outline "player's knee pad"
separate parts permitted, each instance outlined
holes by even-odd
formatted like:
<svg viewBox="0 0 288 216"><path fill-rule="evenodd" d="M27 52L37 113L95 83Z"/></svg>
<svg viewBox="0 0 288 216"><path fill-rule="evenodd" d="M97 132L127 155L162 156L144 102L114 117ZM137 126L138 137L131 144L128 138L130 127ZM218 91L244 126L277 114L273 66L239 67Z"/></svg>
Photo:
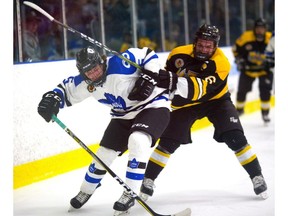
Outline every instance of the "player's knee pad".
<svg viewBox="0 0 288 216"><path fill-rule="evenodd" d="M100 146L96 154L98 158L99 157L107 166L110 166L115 159L116 159L119 154L119 152L117 152L114 150L106 148L107 147ZM99 164L98 163L98 162L94 160L93 162L94 162L97 169L103 170L103 167Z"/></svg>
<svg viewBox="0 0 288 216"><path fill-rule="evenodd" d="M228 147L234 151L238 151L238 150L243 148L247 143L247 140L243 132L244 131L236 130L230 130L232 131L228 131L222 134L222 140L226 143Z"/></svg>
<svg viewBox="0 0 288 216"><path fill-rule="evenodd" d="M177 142L173 140L164 138L161 138L159 143L157 147L158 150L159 148L159 150L164 152L165 153L169 154L173 154L176 150L179 146L180 148L180 143Z"/></svg>
<svg viewBox="0 0 288 216"><path fill-rule="evenodd" d="M144 132L138 131L134 131L129 137L128 141L128 145L129 155L132 157L138 157L142 155L146 155L147 152L149 155L149 150L151 146L152 142L152 137L148 134Z"/></svg>

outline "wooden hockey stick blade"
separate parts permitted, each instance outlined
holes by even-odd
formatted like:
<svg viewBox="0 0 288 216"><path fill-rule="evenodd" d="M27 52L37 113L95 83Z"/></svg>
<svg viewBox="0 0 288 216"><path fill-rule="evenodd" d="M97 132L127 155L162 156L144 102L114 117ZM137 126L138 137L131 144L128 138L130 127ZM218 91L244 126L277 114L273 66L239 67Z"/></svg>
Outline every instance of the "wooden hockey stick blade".
<svg viewBox="0 0 288 216"><path fill-rule="evenodd" d="M54 19L51 15L35 4L31 2L27 1L24 1L23 3L28 6L36 10L45 16L51 21L54 21Z"/></svg>

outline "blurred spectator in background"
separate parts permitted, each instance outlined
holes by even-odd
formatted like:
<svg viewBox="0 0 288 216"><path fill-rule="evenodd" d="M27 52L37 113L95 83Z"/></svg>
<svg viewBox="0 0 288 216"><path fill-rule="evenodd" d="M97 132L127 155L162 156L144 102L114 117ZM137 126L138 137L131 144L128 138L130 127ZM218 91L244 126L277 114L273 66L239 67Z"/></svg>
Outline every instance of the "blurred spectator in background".
<svg viewBox="0 0 288 216"><path fill-rule="evenodd" d="M165 51L170 51L176 47L184 44L185 43L184 40L183 33L180 32L180 28L178 24L174 23L172 25L170 33L169 31L168 39L165 40Z"/></svg>
<svg viewBox="0 0 288 216"><path fill-rule="evenodd" d="M270 108L270 104L271 94L273 79L273 74L268 70L267 70L265 58L265 49L271 37L272 33L267 30L267 22L262 18L258 18L260 19L255 20L253 30L249 30L244 32L236 41L232 49L234 55L237 68L240 73L236 98L236 107L240 116L244 113L244 108L246 100L247 93L251 91L253 82L258 78L259 82L258 86L260 94L261 106L262 118L265 124L266 123L270 122L269 114Z"/></svg>
<svg viewBox="0 0 288 216"><path fill-rule="evenodd" d="M41 61L42 59L41 52L38 35L38 29L39 25L41 22L41 18L37 16L35 12L34 11L30 11L26 16L23 26L24 31L23 32L23 58L24 62L28 62Z"/></svg>
<svg viewBox="0 0 288 216"><path fill-rule="evenodd" d="M120 52L123 52L132 47L132 35L131 30L124 30L123 35L123 42L120 49Z"/></svg>
<svg viewBox="0 0 288 216"><path fill-rule="evenodd" d="M140 48L147 47L153 50L156 50L157 46L157 44L153 41L151 40L147 37L140 37L138 41L138 47Z"/></svg>
<svg viewBox="0 0 288 216"><path fill-rule="evenodd" d="M53 23L48 19L44 18L42 21L41 25L38 30L41 49L42 58L45 60L59 60L64 59L64 42L63 27L56 25ZM55 3L56 0L45 0L41 2L41 6L52 16L57 20L63 21L62 20L62 10L61 5Z"/></svg>
<svg viewBox="0 0 288 216"><path fill-rule="evenodd" d="M159 2L158 0L150 0L142 1L138 0L137 3L137 13L138 17L137 26L137 30L138 38L145 37L147 37L154 41L158 44L161 44L161 34L160 30L161 28L160 23ZM159 49L158 45L156 49Z"/></svg>
<svg viewBox="0 0 288 216"><path fill-rule="evenodd" d="M127 29L131 29L132 24L131 23L131 14L130 1L128 0L120 0L112 2L112 6L107 7L106 5L105 8L105 30L106 40L107 46L115 50L120 50L121 46L123 42L123 31Z"/></svg>
<svg viewBox="0 0 288 216"><path fill-rule="evenodd" d="M66 5L66 10L67 24L75 29L80 32L90 37L96 37L97 35L97 40L99 40L101 30L100 29L98 21L99 17L98 10L98 2L94 0L80 0L76 1L70 0L65 1ZM68 58L74 58L77 52L81 50L85 46L91 45L91 43L78 36L77 34L74 34L68 31Z"/></svg>

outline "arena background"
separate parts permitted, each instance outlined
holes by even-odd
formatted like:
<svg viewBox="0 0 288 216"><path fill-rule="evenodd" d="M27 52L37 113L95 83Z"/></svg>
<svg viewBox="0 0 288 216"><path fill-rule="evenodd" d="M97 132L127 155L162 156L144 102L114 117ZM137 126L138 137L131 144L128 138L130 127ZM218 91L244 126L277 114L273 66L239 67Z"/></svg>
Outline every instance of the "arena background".
<svg viewBox="0 0 288 216"><path fill-rule="evenodd" d="M52 89L65 78L69 76L78 74L75 64L75 60L35 63L31 63L14 65L14 85L18 87L17 91L14 91L14 114L13 121L14 135L13 140L14 148L13 152L14 164L14 189L64 173L87 165L91 161L91 157L68 135L55 123L47 123L37 112L37 106L44 93ZM58 115L59 119L65 123L82 141L92 149L95 150L110 119L109 109L92 98L88 98L86 101L60 111ZM238 73L236 70L232 53L231 47L222 47L227 56L232 66L231 73L228 82L233 101L235 98L235 93L237 86ZM246 109L246 113L250 113L259 110L260 106L257 85L255 81L252 92L248 94L248 103ZM206 118L197 122L192 130L198 130L211 124ZM163 67L165 63L168 53L158 53ZM271 104L274 105L274 99ZM43 80L40 82L35 80Z"/></svg>

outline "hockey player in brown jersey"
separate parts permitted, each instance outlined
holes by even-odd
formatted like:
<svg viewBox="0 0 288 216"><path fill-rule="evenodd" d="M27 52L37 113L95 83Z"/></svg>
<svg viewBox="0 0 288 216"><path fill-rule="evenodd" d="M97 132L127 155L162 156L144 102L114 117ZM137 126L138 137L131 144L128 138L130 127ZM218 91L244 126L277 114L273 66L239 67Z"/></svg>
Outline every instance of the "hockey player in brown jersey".
<svg viewBox="0 0 288 216"><path fill-rule="evenodd" d="M196 120L207 117L214 126L215 129L213 138L218 142L224 142L235 154L241 165L246 171L252 180L254 192L264 198L267 198L267 186L263 176L259 162L255 153L246 138L236 109L231 100L228 89L227 80L230 69L230 64L227 58L218 46L220 36L218 28L214 26L203 24L196 33L193 44L178 47L171 51L166 62L165 70L177 73L179 77L176 91L172 103L173 110L171 113L170 123L162 135L158 145L152 153L149 160L144 179L142 183L140 195L143 200L147 200L154 193L154 181L164 168L169 160L170 155L174 153L181 145L192 143L191 134L191 128ZM182 80L186 77L186 84Z"/></svg>
<svg viewBox="0 0 288 216"><path fill-rule="evenodd" d="M273 73L266 67L265 54L265 49L273 33L267 31L267 25L265 19L260 18L255 21L254 30L249 30L244 32L236 41L232 49L238 69L240 73L236 98L236 107L239 115L243 114L246 100L247 93L251 91L253 86L252 85L257 78L259 82L258 86L260 95L262 119L266 123L270 122L269 113L270 107L271 93L273 81Z"/></svg>

